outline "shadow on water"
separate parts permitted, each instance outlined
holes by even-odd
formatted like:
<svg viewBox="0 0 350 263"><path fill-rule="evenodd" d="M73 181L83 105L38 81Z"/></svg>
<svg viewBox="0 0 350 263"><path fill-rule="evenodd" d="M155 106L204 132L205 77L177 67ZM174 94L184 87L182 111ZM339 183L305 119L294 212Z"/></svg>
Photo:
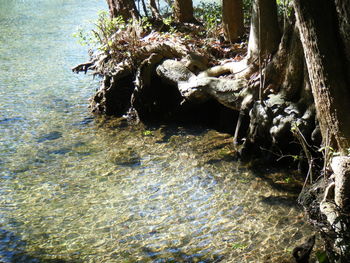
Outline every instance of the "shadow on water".
<svg viewBox="0 0 350 263"><path fill-rule="evenodd" d="M50 141L58 139L62 137L62 133L57 131L53 131L51 132L50 132L46 134L40 136L37 140L38 143L41 143L46 141Z"/></svg>
<svg viewBox="0 0 350 263"><path fill-rule="evenodd" d="M297 207L297 205L296 201L294 197L286 196L271 196L271 195L267 197L261 196L260 195L261 201L261 202L271 206L280 206L293 207Z"/></svg>
<svg viewBox="0 0 350 263"><path fill-rule="evenodd" d="M33 252L39 256L33 256L26 252L24 248L26 244L21 238L14 233L8 230L0 229L0 262L5 263L77 263L82 261L58 259L42 259L40 255L46 253L37 252Z"/></svg>
<svg viewBox="0 0 350 263"><path fill-rule="evenodd" d="M301 173L291 167L292 168L286 168L275 166L275 168L270 168L274 165L259 164L261 163L253 164L249 164L249 168L254 174L257 177L268 183L273 189L284 192L296 195L296 196L301 192L303 183L305 179Z"/></svg>
<svg viewBox="0 0 350 263"><path fill-rule="evenodd" d="M0 119L0 125L5 124L9 124L15 122L24 120L24 118L20 117L14 117L10 118L4 118Z"/></svg>
<svg viewBox="0 0 350 263"><path fill-rule="evenodd" d="M207 255L205 256L199 253L197 254L195 253L190 255L181 251L181 249L179 248L174 247L168 248L164 251L159 252L147 247L143 247L142 250L150 259L154 263L176 263L180 262L189 263L193 263L197 262L204 263L215 263L220 262L224 259L223 256L215 255L214 255L210 257Z"/></svg>

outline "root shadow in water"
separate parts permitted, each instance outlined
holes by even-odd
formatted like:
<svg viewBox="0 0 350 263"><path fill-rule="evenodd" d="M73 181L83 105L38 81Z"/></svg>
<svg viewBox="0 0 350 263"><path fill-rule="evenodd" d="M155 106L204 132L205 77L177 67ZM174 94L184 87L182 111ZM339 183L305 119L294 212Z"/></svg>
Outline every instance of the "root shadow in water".
<svg viewBox="0 0 350 263"><path fill-rule="evenodd" d="M191 254L187 254L183 252L182 252L180 248L172 247L167 248L161 252L152 250L152 249L147 247L143 247L142 250L152 261L154 263L193 263L197 262L206 263L216 263L220 262L225 258L222 256L218 255L214 255L209 257L205 255L203 255L199 253Z"/></svg>

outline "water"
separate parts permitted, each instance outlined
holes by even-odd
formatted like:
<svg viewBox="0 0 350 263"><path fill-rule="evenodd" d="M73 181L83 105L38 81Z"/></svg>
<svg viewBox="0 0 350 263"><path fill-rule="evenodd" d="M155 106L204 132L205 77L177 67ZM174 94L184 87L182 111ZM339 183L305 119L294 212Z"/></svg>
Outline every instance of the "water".
<svg viewBox="0 0 350 263"><path fill-rule="evenodd" d="M204 129L176 127L128 127L116 120L94 120L87 110L87 101L97 86L97 82L88 76L72 74L69 68L88 59L84 48L79 46L71 36L77 26L96 16L97 11L106 7L104 1L92 0L82 2L77 0L0 0L0 232L0 262L282 262L290 259L290 250L311 232L305 225L302 217L294 202L296 196L271 186L270 181L261 178L230 158L231 136ZM274 178L285 176L275 173Z"/></svg>

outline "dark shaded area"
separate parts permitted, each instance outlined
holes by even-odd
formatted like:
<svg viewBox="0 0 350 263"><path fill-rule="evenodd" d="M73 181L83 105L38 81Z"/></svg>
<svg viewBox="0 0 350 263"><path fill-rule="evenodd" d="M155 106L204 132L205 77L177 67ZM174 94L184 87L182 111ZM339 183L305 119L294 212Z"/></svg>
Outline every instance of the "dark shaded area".
<svg viewBox="0 0 350 263"><path fill-rule="evenodd" d="M190 101L186 101L181 95L177 86L175 85L171 85L159 77L155 74L152 74L151 84L141 90L137 91L132 99L132 103L136 110L141 121L145 123L159 123L170 124L175 123L178 125L200 125L204 127L219 130L217 131L233 134L234 132L236 123L238 118L239 112L228 108L224 106L214 99L210 99L201 103ZM244 134L249 125L249 117L244 119L241 129L241 134Z"/></svg>
<svg viewBox="0 0 350 263"><path fill-rule="evenodd" d="M46 253L43 251L34 252L33 254L37 254L37 256L31 255L25 251L25 247L26 243L18 236L14 233L10 231L4 229L0 229L0 262L5 263L78 263L83 261L76 260L54 259L43 259L41 255Z"/></svg>
<svg viewBox="0 0 350 263"><path fill-rule="evenodd" d="M163 251L155 251L150 248L144 247L143 246L142 250L152 261L154 263L175 263L179 262L188 263L197 263L195 262L208 263L220 262L225 259L224 258L223 256L217 255L211 255L211 256L200 254L202 253L195 253L190 255L185 253L181 251L181 249L176 247L172 247L168 248Z"/></svg>
<svg viewBox="0 0 350 263"><path fill-rule="evenodd" d="M61 148L60 148L56 150L49 151L48 154L64 155L72 151L72 148L67 147L63 147Z"/></svg>
<svg viewBox="0 0 350 263"><path fill-rule="evenodd" d="M62 137L62 133L57 131L53 131L53 132L48 133L40 136L37 140L38 143L41 143L46 141L50 141L58 139Z"/></svg>
<svg viewBox="0 0 350 263"><path fill-rule="evenodd" d="M85 126L93 122L94 118L91 116L87 117L83 118L84 119L80 121L73 124L75 126Z"/></svg>
<svg viewBox="0 0 350 263"><path fill-rule="evenodd" d="M311 252L315 243L315 237L314 235L311 237L303 244L294 248L292 253L297 263L308 263Z"/></svg>
<svg viewBox="0 0 350 263"><path fill-rule="evenodd" d="M21 117L13 117L11 118L6 118L0 119L0 124L4 124L11 123L23 120L25 120Z"/></svg>
<svg viewBox="0 0 350 263"><path fill-rule="evenodd" d="M294 203L302 188L302 185L305 179L302 173L297 172L296 170L292 170L293 167L287 167L280 165L281 166L276 166L271 170L269 163L263 163L259 160L249 163L249 168L255 175L268 183L273 188L280 191L296 194L295 195ZM272 202L277 201L272 197L265 202ZM280 175L284 175L276 181L275 174ZM288 178L293 178L293 182L288 182ZM284 180L285 183L280 183L279 180ZM290 174L290 177L286 177L287 174ZM287 203L289 201L283 200Z"/></svg>
<svg viewBox="0 0 350 263"><path fill-rule="evenodd" d="M267 197L261 196L261 202L271 206L281 206L296 207L297 205L296 199L292 197L288 196L271 196L271 195Z"/></svg>
<svg viewBox="0 0 350 263"><path fill-rule="evenodd" d="M130 74L124 77L109 76L105 76L103 83L104 86L96 93L92 99L92 104L91 106L93 113L101 114L112 115L120 117L127 112L131 105L130 102L131 96L134 90L134 80L132 74Z"/></svg>

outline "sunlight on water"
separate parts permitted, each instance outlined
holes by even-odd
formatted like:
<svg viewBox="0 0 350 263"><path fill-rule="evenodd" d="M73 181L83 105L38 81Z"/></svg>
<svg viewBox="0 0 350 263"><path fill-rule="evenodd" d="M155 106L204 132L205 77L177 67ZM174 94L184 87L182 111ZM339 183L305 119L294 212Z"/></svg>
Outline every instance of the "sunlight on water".
<svg viewBox="0 0 350 263"><path fill-rule="evenodd" d="M227 135L199 128L163 127L129 127L116 120L105 121L93 119L88 112L87 101L98 85L91 77L71 74L70 67L87 59L86 50L78 46L71 35L80 24L95 17L98 10L105 8L104 1L92 0L83 2L76 0L39 0L27 1L5 0L0 2L0 222L0 262L282 262L290 259L290 250L312 231L302 224L301 213L294 204L295 196L274 188L269 184L229 157L231 138Z"/></svg>

